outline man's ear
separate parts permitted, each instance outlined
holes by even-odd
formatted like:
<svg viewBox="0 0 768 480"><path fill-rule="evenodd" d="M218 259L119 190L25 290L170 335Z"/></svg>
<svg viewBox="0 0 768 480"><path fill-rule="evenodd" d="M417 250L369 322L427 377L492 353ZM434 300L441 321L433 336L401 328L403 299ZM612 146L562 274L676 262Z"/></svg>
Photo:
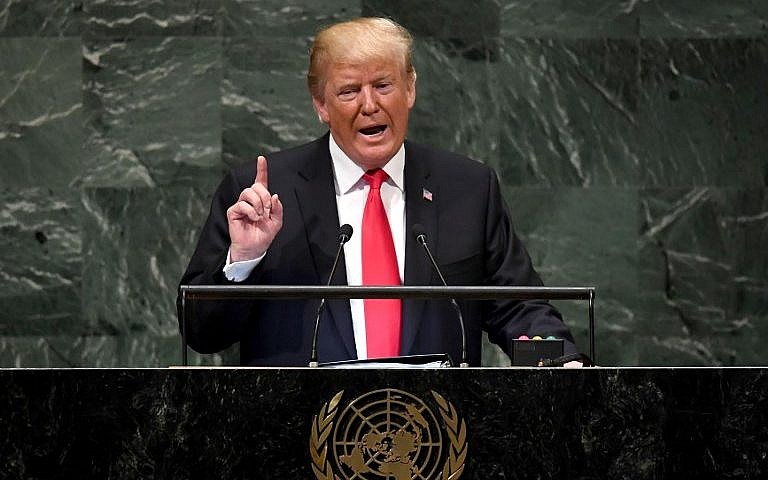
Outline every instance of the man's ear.
<svg viewBox="0 0 768 480"><path fill-rule="evenodd" d="M416 95L416 77L415 72L412 77L409 81L409 83L406 94L407 94L408 108L412 109L415 103Z"/></svg>
<svg viewBox="0 0 768 480"><path fill-rule="evenodd" d="M325 105L325 102L317 97L313 96L312 99L314 107L318 115L318 117L323 123L328 124L329 122L329 117L328 112Z"/></svg>

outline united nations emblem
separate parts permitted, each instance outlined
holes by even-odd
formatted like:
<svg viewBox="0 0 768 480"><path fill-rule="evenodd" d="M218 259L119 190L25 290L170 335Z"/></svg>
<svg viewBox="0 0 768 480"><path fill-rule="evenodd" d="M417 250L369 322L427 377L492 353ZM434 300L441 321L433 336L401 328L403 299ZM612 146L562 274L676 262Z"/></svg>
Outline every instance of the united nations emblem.
<svg viewBox="0 0 768 480"><path fill-rule="evenodd" d="M381 389L364 394L354 399L342 410L339 405L344 392L340 391L328 402L323 405L317 415L313 417L310 439L310 450L313 471L318 480L371 480L375 479L394 480L457 480L463 472L467 453L466 424L458 415L454 406L436 392L431 392L438 409L439 417L419 398L405 391L394 389Z"/></svg>

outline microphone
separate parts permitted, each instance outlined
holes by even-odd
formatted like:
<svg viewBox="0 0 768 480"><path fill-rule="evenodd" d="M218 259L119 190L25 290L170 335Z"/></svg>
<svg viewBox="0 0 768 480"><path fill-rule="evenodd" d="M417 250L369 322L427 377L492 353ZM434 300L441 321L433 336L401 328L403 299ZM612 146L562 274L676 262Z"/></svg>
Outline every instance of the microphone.
<svg viewBox="0 0 768 480"><path fill-rule="evenodd" d="M349 241L353 233L353 228L348 224L344 224L339 228L338 235L338 246L336 254L330 273L326 286L330 286L335 272L337 268L338 263L344 244ZM318 362L317 345L320 319L326 303L326 298L322 298L317 310L316 314L314 330L312 341L311 353L309 367L318 367Z"/></svg>
<svg viewBox="0 0 768 480"><path fill-rule="evenodd" d="M416 241L422 245L427 255L444 286L448 286L428 246L427 241L425 228L420 224L417 223L412 226L412 231L416 239ZM464 320L458 304L454 298L450 298L450 303L456 312L460 327L462 344L461 359L460 368L464 368L468 367L466 346L466 338Z"/></svg>

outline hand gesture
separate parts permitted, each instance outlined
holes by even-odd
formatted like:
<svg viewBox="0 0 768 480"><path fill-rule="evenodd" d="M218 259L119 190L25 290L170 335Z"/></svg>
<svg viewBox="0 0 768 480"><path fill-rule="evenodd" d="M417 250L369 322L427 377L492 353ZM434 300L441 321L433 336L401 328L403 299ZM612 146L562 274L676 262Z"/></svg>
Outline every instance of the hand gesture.
<svg viewBox="0 0 768 480"><path fill-rule="evenodd" d="M232 262L255 259L264 254L282 227L283 215L283 206L279 199L277 194L272 195L268 189L268 179L267 162L265 156L259 156L257 160L257 173L253 185L243 190L240 195L237 202L227 210L227 217L230 240L230 258Z"/></svg>

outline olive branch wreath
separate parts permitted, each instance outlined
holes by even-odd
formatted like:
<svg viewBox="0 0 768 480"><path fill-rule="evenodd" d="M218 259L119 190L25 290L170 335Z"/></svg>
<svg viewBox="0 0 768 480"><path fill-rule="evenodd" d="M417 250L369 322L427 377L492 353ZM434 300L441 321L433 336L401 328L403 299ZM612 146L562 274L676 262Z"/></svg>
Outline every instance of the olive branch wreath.
<svg viewBox="0 0 768 480"><path fill-rule="evenodd" d="M318 480L339 480L333 472L328 457L327 440L333 428L333 421L338 411L338 406L344 391L337 392L331 400L323 405L317 415L313 416L310 438L310 452L312 460L312 468ZM460 419L453 405L436 392L431 391L439 407L440 414L447 428L447 432L450 442L448 457L442 471L441 480L455 480L459 479L464 470L468 447L466 439L467 429L464 420Z"/></svg>
<svg viewBox="0 0 768 480"><path fill-rule="evenodd" d="M338 411L337 408L344 391L342 390L337 393L332 399L321 407L319 414L313 417L310 439L310 452L312 459L312 468L318 480L334 480L338 478L333 473L330 463L327 458L328 451L326 441L332 430L333 426L333 419Z"/></svg>
<svg viewBox="0 0 768 480"><path fill-rule="evenodd" d="M456 480L460 477L464 470L465 463L468 447L466 439L467 429L464 420L460 419L453 405L443 398L439 393L432 391L432 393L439 406L441 416L445 423L450 441L449 455L442 472L441 480Z"/></svg>

